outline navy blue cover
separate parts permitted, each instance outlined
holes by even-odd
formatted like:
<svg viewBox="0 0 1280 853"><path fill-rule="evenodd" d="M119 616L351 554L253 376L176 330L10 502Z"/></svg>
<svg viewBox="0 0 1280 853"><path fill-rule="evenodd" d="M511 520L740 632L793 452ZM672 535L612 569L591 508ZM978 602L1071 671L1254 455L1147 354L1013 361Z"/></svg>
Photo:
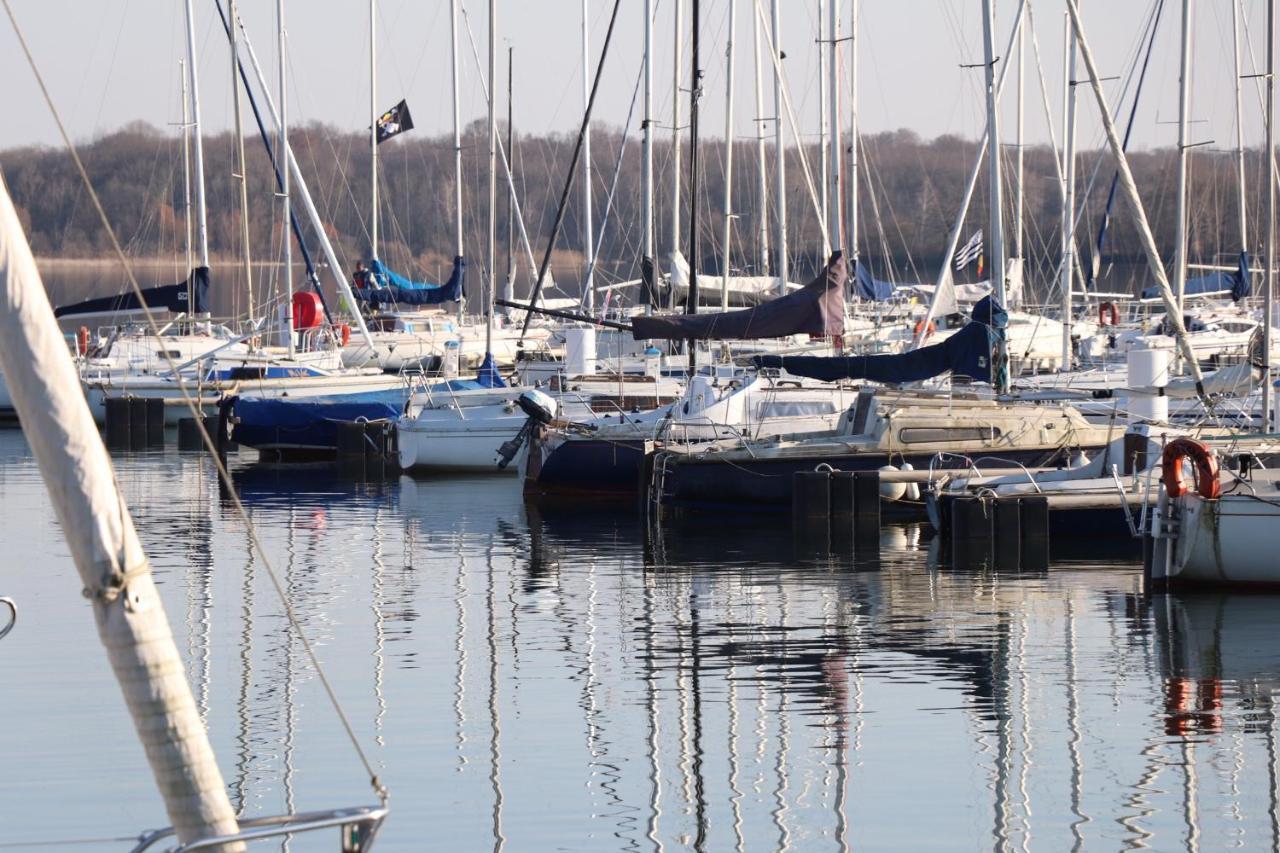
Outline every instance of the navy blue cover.
<svg viewBox="0 0 1280 853"><path fill-rule="evenodd" d="M861 261L857 261L855 277L856 291L860 298L873 301L882 301L890 299L894 293L895 287L893 283L874 279L868 266Z"/></svg>
<svg viewBox="0 0 1280 853"><path fill-rule="evenodd" d="M784 356L757 356L752 359L757 368L784 369L793 375L828 381L843 379L862 379L885 383L904 383L928 379L947 372L990 383L993 346L1007 319L1007 314L987 296L975 306L971 322L953 335L940 343L900 354L840 357Z"/></svg>
<svg viewBox="0 0 1280 853"><path fill-rule="evenodd" d="M1238 259L1238 267L1234 272L1216 271L1204 276L1188 279L1184 286L1184 296L1190 296L1229 292L1233 300L1239 301L1250 295L1252 291L1249 258L1248 252L1242 252ZM1142 289L1141 299L1155 299L1161 296L1158 286L1153 285Z"/></svg>
<svg viewBox="0 0 1280 853"><path fill-rule="evenodd" d="M175 313L199 314L208 312L209 268L197 267L192 271L190 283L191 294L194 298L194 305L188 305L188 282L142 289L141 295L147 307L154 309L167 309ZM143 304L131 290L115 296L90 299L56 308L54 312L56 317L70 316L93 313L110 313L142 309Z"/></svg>
<svg viewBox="0 0 1280 853"><path fill-rule="evenodd" d="M413 281L387 268L376 258L370 261L370 278L379 285L375 287L354 287L356 298L376 308L385 305L432 305L461 299L464 289L466 262L464 256L456 256L450 279L445 284L432 284Z"/></svg>
<svg viewBox="0 0 1280 853"><path fill-rule="evenodd" d="M497 388L508 387L500 375L492 353L486 353L476 377L476 383L482 387L491 388Z"/></svg>

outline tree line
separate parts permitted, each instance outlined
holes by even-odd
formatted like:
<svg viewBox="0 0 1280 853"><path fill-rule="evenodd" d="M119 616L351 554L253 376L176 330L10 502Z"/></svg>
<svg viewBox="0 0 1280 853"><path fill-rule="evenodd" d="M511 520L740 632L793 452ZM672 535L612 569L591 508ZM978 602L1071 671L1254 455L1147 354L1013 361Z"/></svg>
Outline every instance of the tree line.
<svg viewBox="0 0 1280 853"><path fill-rule="evenodd" d="M934 279L978 144L952 135L925 141L907 129L861 137L859 187L859 253L877 277L907 283ZM187 247L182 137L136 122L79 147L88 172L123 245L135 257L182 257ZM380 146L380 256L389 266L417 278L444 279L454 254L454 148L452 136L408 133ZM25 147L0 152L0 165L33 248L39 257L106 258L111 247L66 152L54 147ZM339 258L348 267L369 254L371 179L367 136L313 123L293 130L290 141ZM1196 150L1190 167L1189 258L1196 263L1229 263L1243 246L1259 251L1265 219L1262 152L1245 151L1247 239L1241 240L1238 209L1240 193L1235 152ZM592 139L594 230L598 242L597 281L638 278L641 252L642 161L639 135L597 128ZM514 184L533 253L541 259L576 140L569 134L513 136ZM1024 147L1024 250L1033 289L1051 277L1060 257L1061 190L1055 152L1045 146ZM734 272L759 275L775 245L773 200L760 204L756 141L748 138L734 145L732 185L733 228L727 261ZM823 193L820 153L816 145L786 151L788 241L794 279L802 279L821 263L822 237L814 197ZM725 145L709 140L701 146L702 178L696 192L689 192L687 142L681 154L682 184L677 240L687 256L691 201L697 204L702 272L712 274L721 270ZM222 264L241 258L241 219L232 134L204 138L209 248ZM487 251L487 133L478 121L463 133L463 249L474 275L483 272ZM1176 152L1171 148L1130 153L1130 161L1163 257L1171 262L1175 240ZM283 226L267 149L256 136L247 140L251 254L257 261L278 259ZM1087 270L1112 181L1113 163L1105 151L1087 151L1078 160L1079 251ZM673 147L667 139L655 144L655 241L660 259L671 249ZM584 254L582 185L576 182L557 244L556 269L561 280L576 281ZM1142 257L1124 201L1117 198L1098 268L1105 276L1111 262ZM509 205L505 175L498 192L498 274L507 274ZM1016 149L1004 146L1006 230L1014 228ZM981 181L961 240L987 222L985 181ZM528 255L517 239L514 260L520 281L527 280ZM773 193L774 149L765 147L766 188ZM310 223L303 221L304 239L316 257L320 256Z"/></svg>

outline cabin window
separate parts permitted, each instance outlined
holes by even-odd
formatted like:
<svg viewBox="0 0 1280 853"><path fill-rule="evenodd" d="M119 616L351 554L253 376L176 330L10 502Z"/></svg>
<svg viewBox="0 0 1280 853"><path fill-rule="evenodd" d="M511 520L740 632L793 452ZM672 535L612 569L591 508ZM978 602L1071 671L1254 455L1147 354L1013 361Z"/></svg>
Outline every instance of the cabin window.
<svg viewBox="0 0 1280 853"><path fill-rule="evenodd" d="M812 400L810 401L767 401L760 404L757 414L757 419L831 415L837 411L835 404L829 400Z"/></svg>
<svg viewBox="0 0 1280 853"><path fill-rule="evenodd" d="M157 358L178 360L182 358L182 354L180 350L159 350L156 354Z"/></svg>
<svg viewBox="0 0 1280 853"><path fill-rule="evenodd" d="M998 427L985 425L979 426L931 427L912 427L902 428L899 432L899 441L905 444L965 441L987 441L999 438L1002 433Z"/></svg>

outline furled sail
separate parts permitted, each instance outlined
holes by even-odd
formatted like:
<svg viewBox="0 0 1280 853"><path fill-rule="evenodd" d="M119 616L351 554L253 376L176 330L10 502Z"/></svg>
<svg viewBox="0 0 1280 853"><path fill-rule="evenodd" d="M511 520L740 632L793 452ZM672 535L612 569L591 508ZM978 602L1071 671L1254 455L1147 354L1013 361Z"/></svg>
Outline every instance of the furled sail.
<svg viewBox="0 0 1280 853"><path fill-rule="evenodd" d="M632 329L635 340L681 339L716 340L736 339L741 340L782 337L800 333L821 336L840 336L844 331L846 267L842 253L836 252L816 278L801 289L758 306L736 311L689 315L637 316L632 319Z"/></svg>
<svg viewBox="0 0 1280 853"><path fill-rule="evenodd" d="M855 285L858 296L863 299L873 301L884 301L889 299L894 295L895 287L894 283L875 279L867 265L861 262L855 261Z"/></svg>
<svg viewBox="0 0 1280 853"><path fill-rule="evenodd" d="M785 356L758 356L752 359L757 368L784 369L792 375L831 381L843 379L862 379L885 383L903 383L929 379L947 372L981 381L991 381L993 352L999 331L1007 321L1007 313L987 296L975 306L970 324L941 342L900 354L841 357Z"/></svg>
<svg viewBox="0 0 1280 853"><path fill-rule="evenodd" d="M1222 270L1187 280L1183 292L1184 296L1207 295L1229 293L1234 301L1238 301L1249 296L1252 291L1249 257L1248 252L1243 252L1239 255L1237 269L1233 271ZM1141 299L1160 299L1160 289L1155 286L1148 286L1141 293Z"/></svg>
<svg viewBox="0 0 1280 853"><path fill-rule="evenodd" d="M463 296L466 265L465 257L456 256L451 275L445 284L435 284L416 282L385 267L379 259L371 259L369 267L369 278L376 286L355 287L354 292L357 298L375 308L385 305L433 305L458 300Z"/></svg>

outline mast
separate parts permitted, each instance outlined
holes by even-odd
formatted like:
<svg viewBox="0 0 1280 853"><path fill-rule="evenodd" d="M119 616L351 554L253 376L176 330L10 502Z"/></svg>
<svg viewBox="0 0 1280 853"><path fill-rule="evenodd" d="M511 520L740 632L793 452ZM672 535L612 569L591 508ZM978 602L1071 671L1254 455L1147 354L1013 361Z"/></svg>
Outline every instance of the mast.
<svg viewBox="0 0 1280 853"><path fill-rule="evenodd" d="M247 190L247 169L242 124L241 91L239 73L238 36L236 4L237 0L229 0L229 18L233 23L230 31L234 126L238 174L234 176L238 181L239 185L242 252L246 279L247 303L248 322L254 323L255 311L249 228L249 212Z"/></svg>
<svg viewBox="0 0 1280 853"><path fill-rule="evenodd" d="M1016 151L1016 190L1014 217L1015 221L1014 234L1014 257L1023 258L1024 205L1025 200L1024 183L1024 123L1025 79L1025 29L1020 27L1018 32L1017 51L1017 87L1015 147Z"/></svg>
<svg viewBox="0 0 1280 853"><path fill-rule="evenodd" d="M1275 85L1274 75L1275 71L1274 55L1275 39L1275 0L1267 0L1266 96L1267 206L1268 223L1266 245L1266 263L1264 277L1264 313L1262 350L1263 372L1262 391L1263 431L1269 433L1273 427L1271 408L1272 391L1271 342L1273 320L1274 276L1276 257L1276 174L1274 119Z"/></svg>
<svg viewBox="0 0 1280 853"><path fill-rule="evenodd" d="M591 129L588 118L583 143L582 170L583 180L583 207L582 234L584 245L585 276L581 301L585 314L594 314L594 240L592 196ZM581 38L582 42L582 92L584 113L590 97L591 76L590 65L588 0L582 0Z"/></svg>
<svg viewBox="0 0 1280 853"><path fill-rule="evenodd" d="M379 250L379 204L377 134L378 109L377 99L376 56L376 0L369 0L369 27L370 117L371 189L371 223L370 236L371 244L370 255L372 259L377 259Z"/></svg>
<svg viewBox="0 0 1280 853"><path fill-rule="evenodd" d="M189 684L145 554L81 388L77 371L59 328L4 181L0 177L0 364L77 570L81 588L75 597L88 600L100 639L120 688L158 789L181 844L238 831L236 817ZM242 844L223 847L241 852Z"/></svg>
<svg viewBox="0 0 1280 853"><path fill-rule="evenodd" d="M191 127L189 95L185 60L179 59L179 65L182 82L181 92L182 96L182 123L183 193L186 257L188 306L189 312L194 303L194 279L191 274L193 267L193 227L192 216L190 146Z"/></svg>
<svg viewBox="0 0 1280 853"><path fill-rule="evenodd" d="M754 86L756 142L757 207L756 212L757 236L757 275L767 275L770 270L770 235L768 209L768 192L765 129L766 120L764 113L761 46L760 41L760 20L758 15L751 14L754 66Z"/></svg>
<svg viewBox="0 0 1280 853"><path fill-rule="evenodd" d="M737 14L737 0L729 0L726 58L727 69L726 76L725 157L725 166L723 204L721 310L728 310L729 297L730 261L733 211L732 200L732 177L734 144L733 131L733 108L735 85L735 41Z"/></svg>
<svg viewBox="0 0 1280 853"><path fill-rule="evenodd" d="M702 72L700 65L700 14L701 0L692 0L691 18L692 34L690 103L690 168L689 263L690 269L688 294L685 309L685 314L696 314L698 310L700 256L698 227L699 221L697 198L700 180L699 127L699 108ZM688 341L690 379L695 375L697 367L697 349L695 340Z"/></svg>
<svg viewBox="0 0 1280 853"><path fill-rule="evenodd" d="M517 201L513 181L508 188L507 235L507 253L506 276L503 286L502 295L504 301L514 301L514 286L516 274L515 256L516 252L515 233L515 212ZM514 47L508 47L508 107L507 148L513 160L515 147L514 132Z"/></svg>
<svg viewBox="0 0 1280 853"><path fill-rule="evenodd" d="M683 34L683 0L674 0L674 24L675 28L673 50L674 60L672 86L672 121L671 125L672 139L672 202L670 216L670 242L673 258L678 253L680 244L681 170L680 93Z"/></svg>
<svg viewBox="0 0 1280 853"><path fill-rule="evenodd" d="M497 177L496 156L497 138L496 111L496 0L489 1L488 83L488 205L488 248L487 263L489 280L486 311L486 358L492 353L492 336L493 330L496 257L496 191Z"/></svg>
<svg viewBox="0 0 1280 853"><path fill-rule="evenodd" d="M777 252L775 262L778 295L785 295L789 275L788 264L786 195L785 142L784 124L782 118L784 108L782 91L780 31L781 23L780 0L772 0L772 47L775 52L773 59L774 86L775 152L776 159L775 176L775 219Z"/></svg>
<svg viewBox="0 0 1280 853"><path fill-rule="evenodd" d="M991 256L990 272L994 299L1002 306L1006 306L1002 205L1001 155L993 38L994 21L992 0L983 0L983 34L988 132L990 233L988 237ZM997 393L1006 393L1008 389L1007 345L1003 331L997 334L997 354L992 372Z"/></svg>
<svg viewBox="0 0 1280 853"><path fill-rule="evenodd" d="M823 262L830 257L829 197L830 157L829 141L831 121L830 113L835 104L829 98L827 79L829 75L829 66L834 57L829 55L826 46L832 37L828 30L827 5L835 6L840 0L817 0L818 36L817 40L819 65L818 76L819 110L820 194L819 200L820 218L824 225L823 242Z"/></svg>
<svg viewBox="0 0 1280 853"><path fill-rule="evenodd" d="M454 188L454 235L455 259L464 256L462 211L463 197L462 155L461 138L461 123L459 101L459 69L458 32L459 0L451 0L450 6L452 83L453 130ZM465 310L465 294L458 301L458 317L460 323Z"/></svg>
<svg viewBox="0 0 1280 853"><path fill-rule="evenodd" d="M858 55L857 38L859 23L860 0L852 0L852 6L850 30L850 105L849 191L849 256L856 262L860 256L858 239L859 229L859 208L858 191L860 179L859 170L858 86Z"/></svg>
<svg viewBox="0 0 1280 853"><path fill-rule="evenodd" d="M1188 132L1191 89L1192 19L1193 13L1191 0L1182 0L1180 85L1179 89L1177 185L1176 212L1176 235L1174 266L1174 289L1179 313L1183 310L1187 267L1187 178L1189 145Z"/></svg>
<svg viewBox="0 0 1280 853"><path fill-rule="evenodd" d="M1232 27L1234 75L1235 120L1236 140L1236 158L1238 189L1238 214L1242 253L1248 251L1247 210L1245 159L1245 150L1243 138L1242 89L1241 80L1241 58L1239 33L1240 25L1238 3L1232 0Z"/></svg>
<svg viewBox="0 0 1280 853"><path fill-rule="evenodd" d="M198 266L207 275L209 264L207 215L205 193L204 163L195 36L192 0L185 0L185 18L187 34L187 72L190 86L191 112L190 128L192 140L194 197L196 209L196 255Z"/></svg>
<svg viewBox="0 0 1280 853"><path fill-rule="evenodd" d="M653 37L653 0L644 0L643 9L644 18L643 27L644 38L643 105L644 114L642 142L642 275L648 279L642 283L642 300L647 314L651 311L654 246L653 114L653 64L652 59Z"/></svg>
<svg viewBox="0 0 1280 853"><path fill-rule="evenodd" d="M280 176L281 182L283 265L283 300L288 357L293 358L295 354L294 322L291 287L292 253L291 237L289 233L289 223L291 214L289 170L282 167ZM278 39L280 118L278 134L279 155L276 162L284 163L287 159L288 142L287 125L287 93L285 15L285 0L277 0L277 31Z"/></svg>
<svg viewBox="0 0 1280 853"><path fill-rule="evenodd" d="M1064 129L1062 194L1063 204L1061 227L1061 255L1060 284L1062 305L1061 310L1063 327L1061 371L1069 371L1072 365L1073 277L1075 262L1075 231L1076 103L1075 82L1077 57L1076 38L1067 18L1066 23L1064 63L1066 71L1063 90L1064 108L1063 125Z"/></svg>
<svg viewBox="0 0 1280 853"><path fill-rule="evenodd" d="M828 227L833 250L840 250L843 245L843 188L840 117L840 12L840 0L830 0L828 30L830 55L827 84L830 90L831 118L829 128L830 186L829 190Z"/></svg>

